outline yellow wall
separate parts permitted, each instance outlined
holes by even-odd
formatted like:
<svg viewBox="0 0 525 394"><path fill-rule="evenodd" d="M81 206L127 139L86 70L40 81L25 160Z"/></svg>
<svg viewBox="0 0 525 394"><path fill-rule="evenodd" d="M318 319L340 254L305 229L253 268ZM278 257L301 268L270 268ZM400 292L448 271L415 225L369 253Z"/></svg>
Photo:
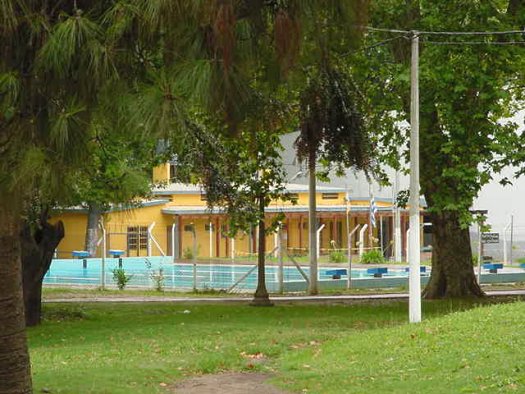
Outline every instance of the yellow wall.
<svg viewBox="0 0 525 394"><path fill-rule="evenodd" d="M87 222L87 215L82 213L72 212L64 212L66 213L52 215L50 222L55 223L62 219L63 225L64 223L65 236L60 243L57 249L57 258L72 258L72 251L77 250L84 250L85 242L85 237Z"/></svg>
<svg viewBox="0 0 525 394"><path fill-rule="evenodd" d="M167 227L171 226L173 219L167 215L163 215L161 211L162 205L138 208L125 211L111 212L104 215L103 217L107 235L107 249L120 249L128 252L127 237L128 227L136 226L141 227L148 227L151 223L156 222L152 232L153 237L157 240L164 253L167 253L167 248L168 244L167 239ZM57 249L59 257L64 258L71 257L72 250L84 250L87 219L87 214L79 212L65 212L54 215L50 222L62 220L65 228L65 237L60 243ZM144 249L130 250L129 253L132 257L138 255L145 256L148 250ZM152 253L155 255L160 255L159 249L152 243ZM102 245L97 249L97 256L101 255Z"/></svg>
<svg viewBox="0 0 525 394"><path fill-rule="evenodd" d="M169 178L170 176L169 172L170 166L167 162L166 164L162 164L158 166L153 169L153 181L156 182L169 182Z"/></svg>
<svg viewBox="0 0 525 394"><path fill-rule="evenodd" d="M171 199L172 199L173 203L169 205L178 206L206 206L206 203L207 204L205 200L201 200L201 198L200 194L174 194Z"/></svg>
<svg viewBox="0 0 525 394"><path fill-rule="evenodd" d="M185 226L193 223L196 227L198 246L197 256L202 259L210 258L210 233L204 228L211 220L214 226L212 236L212 257L230 258L231 254L231 240L222 235L222 226L228 224L223 216L205 214L182 218L180 223L178 215L162 214L162 208L170 206L205 206L207 202L202 200L199 191L192 194L174 194L170 196L158 196L172 200L164 204L133 209L126 211L112 212L105 215L104 220L107 233L107 249L122 249L131 256L147 256L146 245L136 250L128 250L128 227L139 227L146 228L154 222L156 223L152 233L164 253L169 254L171 250L171 229L173 224L181 225L176 234L179 255L184 255L185 248L193 249L193 233L185 230ZM54 217L55 221L59 219L64 221L66 236L59 246L60 257L71 257L71 251L84 249L85 230L87 214L77 212L66 212ZM290 253L306 254L308 250L308 216L303 212L301 220L298 214L292 215L286 219L287 229L287 243ZM345 214L341 212L335 217L321 217L321 221L326 225L321 234L321 250L327 253L332 247L330 240L335 239L337 248L346 248L347 243ZM235 256L247 256L253 253L255 248L251 234L239 234L235 240ZM345 193L338 193L338 199L322 199L322 193L317 193L317 205L345 205ZM166 180L169 174L169 164L154 168L154 177L158 180ZM369 224L368 215L358 215L351 213L351 230L358 224ZM271 234L266 237L266 249L269 253L275 248L275 236ZM299 193L298 205L308 205L308 193ZM351 205L368 207L369 202L352 200ZM160 249L153 243L151 249L153 255L160 255ZM330 225L334 221L339 224L339 230L330 232ZM370 247L369 228L365 237L365 247ZM378 207L391 206L386 202L377 202ZM357 247L358 232L354 236L353 247ZM378 229L373 229L374 237L377 237ZM217 231L221 232L217 240ZM282 205L279 200L275 205ZM284 205L291 205L289 201Z"/></svg>

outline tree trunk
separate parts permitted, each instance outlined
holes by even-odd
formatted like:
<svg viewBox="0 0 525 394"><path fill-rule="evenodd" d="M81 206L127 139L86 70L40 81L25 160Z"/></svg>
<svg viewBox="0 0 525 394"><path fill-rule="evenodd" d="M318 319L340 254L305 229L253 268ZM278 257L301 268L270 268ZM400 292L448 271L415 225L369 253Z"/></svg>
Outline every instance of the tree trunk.
<svg viewBox="0 0 525 394"><path fill-rule="evenodd" d="M259 197L259 209L261 216L258 226L259 227L258 254L258 282L254 297L251 303L252 306L273 306L273 303L270 301L268 292L266 287L265 276L265 254L266 250L265 245L266 241L265 230L265 219L264 215L265 209L264 197Z"/></svg>
<svg viewBox="0 0 525 394"><path fill-rule="evenodd" d="M19 217L10 209L9 204L0 203L0 393L6 394L31 393L32 387L29 357L25 329L20 250Z"/></svg>
<svg viewBox="0 0 525 394"><path fill-rule="evenodd" d="M41 320L41 306L42 284L45 275L49 269L56 248L64 236L64 227L61 221L52 226L47 220L47 211L43 211L40 220L39 227L33 232L29 224L25 224L21 232L23 287L26 326L34 326L39 324Z"/></svg>
<svg viewBox="0 0 525 394"><path fill-rule="evenodd" d="M97 204L89 204L88 216L86 232L85 246L85 250L89 253L91 257L95 256L97 251L98 231L98 226L102 213L101 207Z"/></svg>
<svg viewBox="0 0 525 394"><path fill-rule="evenodd" d="M314 295L318 294L318 285L317 278L318 274L317 251L318 246L317 243L317 226L316 203L316 152L314 149L310 149L308 162L309 170L309 255L310 277L309 287L308 291L310 295Z"/></svg>
<svg viewBox="0 0 525 394"><path fill-rule="evenodd" d="M483 297L484 294L477 282L473 266L469 229L460 227L459 215L454 212L431 213L431 219L433 227L433 245L431 278L423 293L426 299L466 297Z"/></svg>

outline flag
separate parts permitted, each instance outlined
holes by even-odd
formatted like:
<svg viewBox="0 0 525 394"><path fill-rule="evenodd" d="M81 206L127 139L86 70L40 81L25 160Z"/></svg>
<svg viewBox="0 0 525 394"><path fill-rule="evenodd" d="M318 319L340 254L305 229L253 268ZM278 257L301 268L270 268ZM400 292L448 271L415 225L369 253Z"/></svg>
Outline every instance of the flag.
<svg viewBox="0 0 525 394"><path fill-rule="evenodd" d="M370 220L371 224L375 229L376 225L376 218L375 216L377 212L377 207L375 201L375 197L372 195L370 202Z"/></svg>

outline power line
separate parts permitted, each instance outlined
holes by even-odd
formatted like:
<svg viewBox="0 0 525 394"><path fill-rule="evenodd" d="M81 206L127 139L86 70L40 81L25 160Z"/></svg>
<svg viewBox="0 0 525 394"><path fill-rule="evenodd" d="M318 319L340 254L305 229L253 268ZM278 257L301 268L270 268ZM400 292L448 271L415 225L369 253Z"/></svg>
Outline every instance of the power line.
<svg viewBox="0 0 525 394"><path fill-rule="evenodd" d="M402 35L396 36L392 38L377 42L368 46L362 48L360 49L365 51L376 47L387 44L388 43L396 40L400 38L408 38L408 36L404 34Z"/></svg>
<svg viewBox="0 0 525 394"><path fill-rule="evenodd" d="M498 45L502 46L507 45L514 45L525 44L525 41L518 41L498 42L476 41L463 41L459 42L447 41L438 41L424 40L426 41L421 41L426 44L445 45Z"/></svg>
<svg viewBox="0 0 525 394"><path fill-rule="evenodd" d="M480 35L506 35L521 34L525 34L525 30L519 30L497 31L429 31L409 30L405 30L386 28L380 28L367 26L362 27L363 28L369 31L377 32L400 33L407 34L430 35L462 36L471 35L475 36Z"/></svg>
<svg viewBox="0 0 525 394"><path fill-rule="evenodd" d="M525 30L511 30L509 31L490 31L482 32L478 31L464 32L447 32L443 31L439 32L429 31L418 31L417 34L432 35L454 35L458 36L473 35L475 36L480 35L508 35L521 34L525 34Z"/></svg>

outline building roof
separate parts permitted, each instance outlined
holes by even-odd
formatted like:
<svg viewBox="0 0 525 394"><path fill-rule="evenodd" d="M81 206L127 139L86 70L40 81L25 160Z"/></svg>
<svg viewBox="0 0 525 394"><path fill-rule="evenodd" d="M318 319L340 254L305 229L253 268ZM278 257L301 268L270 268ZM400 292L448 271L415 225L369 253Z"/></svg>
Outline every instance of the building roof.
<svg viewBox="0 0 525 394"><path fill-rule="evenodd" d="M167 199L153 199L151 200L146 200L136 204L136 205L127 204L121 205L123 204L115 205L111 206L107 212L125 211L138 208L156 206L163 205L171 201ZM69 212L88 213L88 209L86 206L78 205L76 206L60 208L56 208L55 211L64 212Z"/></svg>
<svg viewBox="0 0 525 394"><path fill-rule="evenodd" d="M203 193L202 185L195 185L180 183L173 183L163 187L159 187L152 190L153 195L165 195L188 194L198 194ZM287 183L285 186L287 192L294 193L308 193L308 185L293 183ZM322 193L332 192L333 193L338 193L345 192L345 189L341 187L327 186L323 186L317 185L317 192Z"/></svg>
<svg viewBox="0 0 525 394"><path fill-rule="evenodd" d="M163 214L178 215L204 215L219 214L224 212L224 209L219 207L215 207L211 209L205 206L170 206L162 209ZM308 213L308 205L289 205L281 206L271 205L265 209L265 213ZM317 205L317 212L320 213L332 212L337 213L346 212L346 205ZM369 212L369 206L351 206L351 212ZM378 212L391 212L393 208L389 207L377 207Z"/></svg>

